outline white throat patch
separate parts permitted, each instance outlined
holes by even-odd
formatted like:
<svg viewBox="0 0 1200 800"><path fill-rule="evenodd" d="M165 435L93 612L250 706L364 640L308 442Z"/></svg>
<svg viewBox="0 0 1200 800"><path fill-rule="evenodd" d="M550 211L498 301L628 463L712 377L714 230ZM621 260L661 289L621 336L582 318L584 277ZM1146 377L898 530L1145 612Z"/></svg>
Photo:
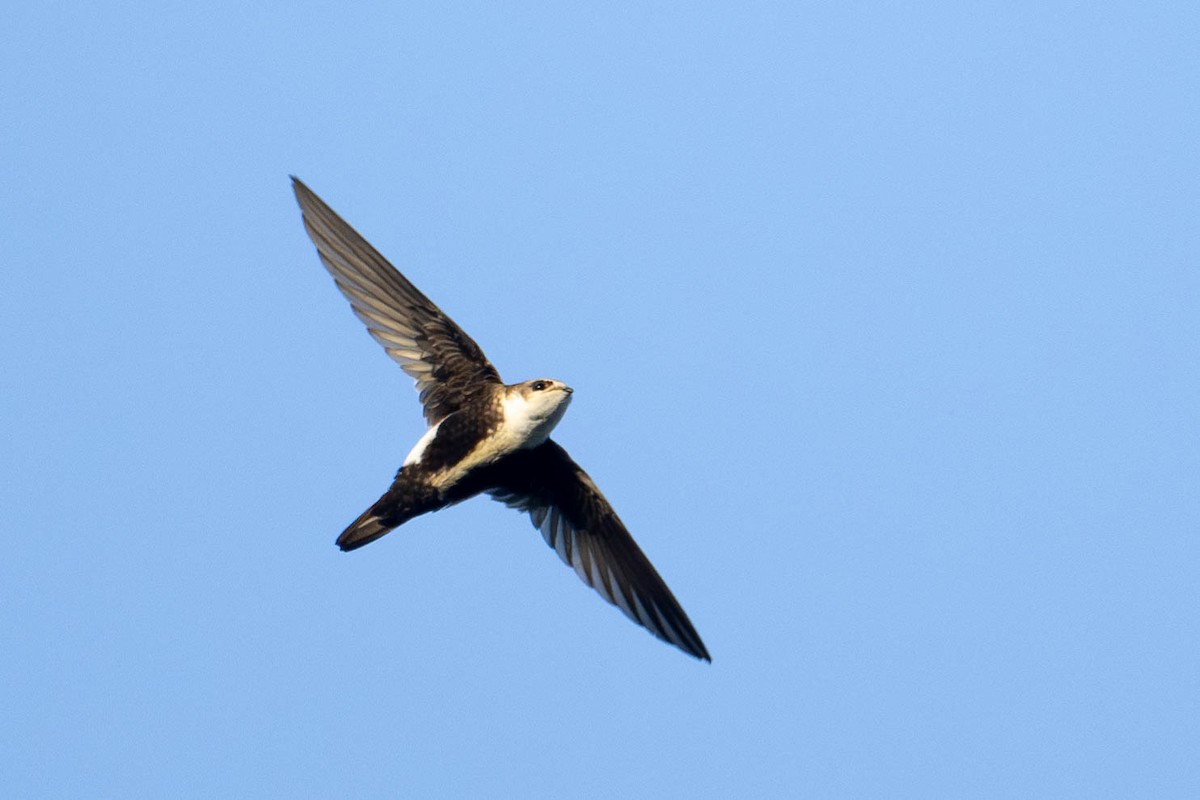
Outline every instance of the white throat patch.
<svg viewBox="0 0 1200 800"><path fill-rule="evenodd" d="M571 395L558 388L545 391L526 394L519 392L509 392L502 401L504 421L500 435L513 450L533 448L543 443L562 418L571 400Z"/></svg>

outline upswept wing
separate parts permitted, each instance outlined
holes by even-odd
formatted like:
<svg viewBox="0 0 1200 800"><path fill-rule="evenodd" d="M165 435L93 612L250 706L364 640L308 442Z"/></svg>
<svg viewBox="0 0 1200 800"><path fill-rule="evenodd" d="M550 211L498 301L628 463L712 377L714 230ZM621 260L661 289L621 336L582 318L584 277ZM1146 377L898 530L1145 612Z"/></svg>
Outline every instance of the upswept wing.
<svg viewBox="0 0 1200 800"><path fill-rule="evenodd" d="M589 476L551 439L536 448L515 452L498 470L489 493L493 498L529 513L532 522L564 562L573 567L581 579L632 619L660 638L703 660L712 659L686 614Z"/></svg>
<svg viewBox="0 0 1200 800"><path fill-rule="evenodd" d="M291 178L307 232L317 248L321 260L367 330L415 381L427 421L431 426L464 405L465 401L491 383L500 383L500 377L479 346L441 310L401 274L383 256L300 180Z"/></svg>

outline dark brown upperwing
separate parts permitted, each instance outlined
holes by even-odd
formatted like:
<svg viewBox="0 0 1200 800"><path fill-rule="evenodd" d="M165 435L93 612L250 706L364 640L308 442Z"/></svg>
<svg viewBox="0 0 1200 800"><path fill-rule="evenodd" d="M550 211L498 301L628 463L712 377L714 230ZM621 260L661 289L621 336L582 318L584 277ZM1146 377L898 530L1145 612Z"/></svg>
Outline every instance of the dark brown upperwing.
<svg viewBox="0 0 1200 800"><path fill-rule="evenodd" d="M518 451L497 464L487 477L492 486L487 492L509 506L527 511L549 545L554 548L564 562L573 567L581 579L635 621L660 638L703 660L711 661L708 651L676 599L589 476L551 439L536 448Z"/></svg>
<svg viewBox="0 0 1200 800"><path fill-rule="evenodd" d="M385 350L415 380L427 421L431 426L461 407L468 398L486 388L486 383L500 383L500 377L479 346L441 310L401 274L383 256L300 180L291 178L307 232L317 248L321 260L360 319Z"/></svg>

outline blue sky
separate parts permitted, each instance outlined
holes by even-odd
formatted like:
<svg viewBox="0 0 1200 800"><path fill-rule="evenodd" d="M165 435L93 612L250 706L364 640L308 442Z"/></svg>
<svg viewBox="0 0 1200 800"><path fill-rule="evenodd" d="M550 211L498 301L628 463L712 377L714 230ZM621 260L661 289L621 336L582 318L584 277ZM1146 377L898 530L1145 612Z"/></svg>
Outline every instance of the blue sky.
<svg viewBox="0 0 1200 800"><path fill-rule="evenodd" d="M716 5L412 4L29 4L9 12L0 39L0 231L7 267L0 297L0 500L7 553L0 561L0 781L13 796L1193 797L1200 793L1199 625L1200 257L1200 14L1185 4L750 3ZM355 554L338 553L333 538L381 492L424 426L410 382L364 332L314 255L287 183L301 176L478 340L507 380L557 376L577 390L556 437L592 474L688 611L715 659L704 665L651 638L580 584L521 515L482 499L425 517Z"/></svg>

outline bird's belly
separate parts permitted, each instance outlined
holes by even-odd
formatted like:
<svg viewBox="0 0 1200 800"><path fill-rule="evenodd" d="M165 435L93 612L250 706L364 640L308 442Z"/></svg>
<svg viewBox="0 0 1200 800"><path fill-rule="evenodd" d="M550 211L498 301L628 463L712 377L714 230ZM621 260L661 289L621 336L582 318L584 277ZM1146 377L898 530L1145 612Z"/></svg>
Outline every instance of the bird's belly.
<svg viewBox="0 0 1200 800"><path fill-rule="evenodd" d="M488 466L522 447L522 442L505 433L503 427L494 434L480 441L463 459L431 476L430 481L438 490L446 491L458 483L470 473L479 468Z"/></svg>

